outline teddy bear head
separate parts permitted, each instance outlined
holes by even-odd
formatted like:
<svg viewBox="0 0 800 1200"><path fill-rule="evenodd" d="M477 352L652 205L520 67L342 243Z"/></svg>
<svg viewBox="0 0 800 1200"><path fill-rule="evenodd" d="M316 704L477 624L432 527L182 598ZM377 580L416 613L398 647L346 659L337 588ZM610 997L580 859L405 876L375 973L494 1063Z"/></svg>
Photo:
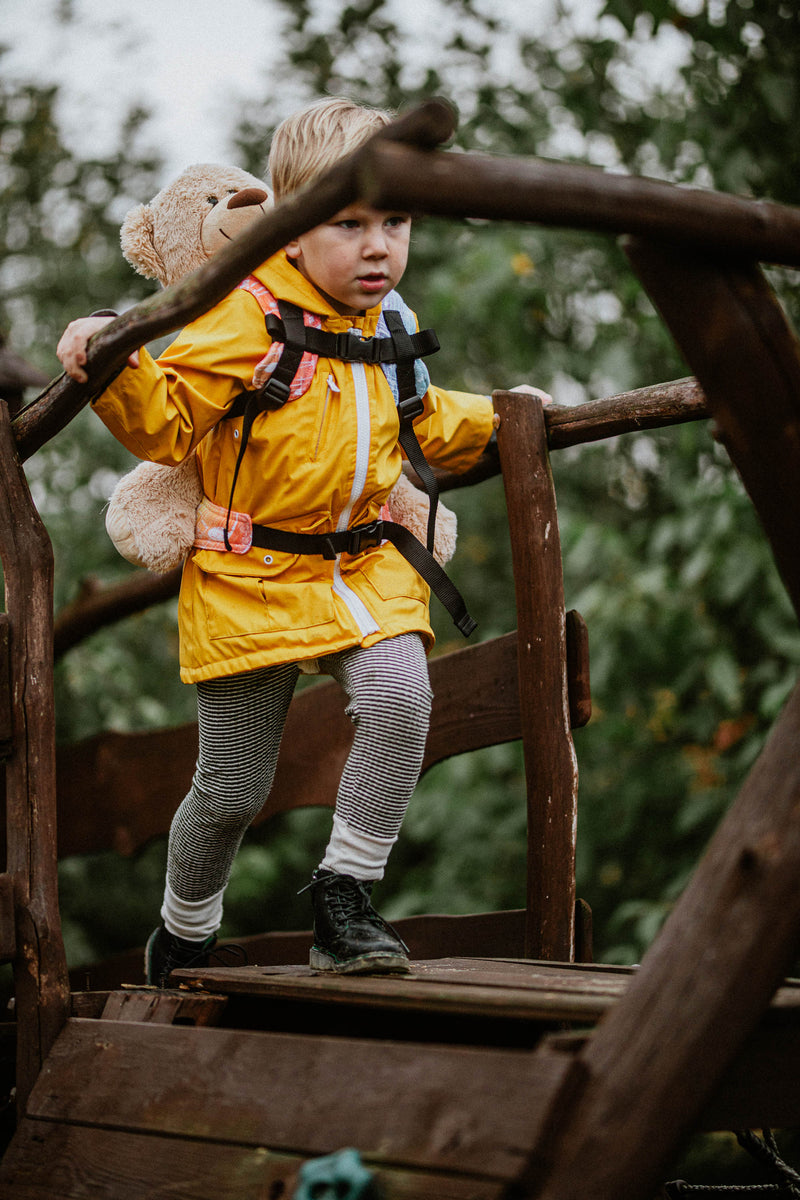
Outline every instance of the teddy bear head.
<svg viewBox="0 0 800 1200"><path fill-rule="evenodd" d="M272 199L265 183L239 168L212 164L196 164L188 168L158 193L148 204L135 206L126 216L121 229L121 244L124 255L137 272L148 278L158 279L164 287L175 282L201 265L256 217L272 206Z"/></svg>

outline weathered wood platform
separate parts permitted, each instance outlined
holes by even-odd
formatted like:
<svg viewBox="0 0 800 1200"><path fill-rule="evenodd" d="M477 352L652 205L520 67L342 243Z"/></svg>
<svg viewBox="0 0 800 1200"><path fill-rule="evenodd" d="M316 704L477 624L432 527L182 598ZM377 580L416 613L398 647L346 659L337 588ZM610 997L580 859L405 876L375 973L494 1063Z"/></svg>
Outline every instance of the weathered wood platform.
<svg viewBox="0 0 800 1200"><path fill-rule="evenodd" d="M550 1127L580 1085L582 1074L576 1052L626 991L635 971L626 968L475 958L415 962L408 976L329 977L313 975L306 966L255 966L174 972L174 989L131 988L73 996L73 1013L53 1047L30 1097L29 1109L0 1168L0 1195L18 1200L168 1197L172 1198L291 1197L302 1161L356 1146L389 1200L405 1198L499 1199L510 1184L545 1169ZM769 1122L779 1126L797 1119L797 1074L800 1067L800 980L785 981L759 1027L725 1075L701 1118L701 1128L729 1128Z"/></svg>

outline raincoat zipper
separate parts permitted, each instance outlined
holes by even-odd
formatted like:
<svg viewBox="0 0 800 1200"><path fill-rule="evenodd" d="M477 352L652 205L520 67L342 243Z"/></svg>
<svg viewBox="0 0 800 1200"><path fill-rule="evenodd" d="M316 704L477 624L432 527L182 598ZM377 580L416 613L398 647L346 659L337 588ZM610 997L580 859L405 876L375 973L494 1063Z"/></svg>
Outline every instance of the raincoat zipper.
<svg viewBox="0 0 800 1200"><path fill-rule="evenodd" d="M338 532L348 528L354 506L363 493L367 479L371 439L371 423L369 397L365 368L361 362L351 363L355 394L356 414L356 460L353 481L348 502L340 514L336 528ZM344 603L352 615L362 637L379 631L379 627L360 598L345 582L341 574L340 561L337 556L334 568L333 591Z"/></svg>

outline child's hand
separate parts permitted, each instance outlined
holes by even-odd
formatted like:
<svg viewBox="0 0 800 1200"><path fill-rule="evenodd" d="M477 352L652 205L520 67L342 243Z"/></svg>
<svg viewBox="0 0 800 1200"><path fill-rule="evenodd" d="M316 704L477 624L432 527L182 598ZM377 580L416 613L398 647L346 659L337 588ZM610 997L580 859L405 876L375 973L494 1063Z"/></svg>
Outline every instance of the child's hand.
<svg viewBox="0 0 800 1200"><path fill-rule="evenodd" d="M526 384L522 384L509 389L513 392L522 392L536 396L541 399L543 404L548 404L552 402L552 396L542 390Z"/></svg>
<svg viewBox="0 0 800 1200"><path fill-rule="evenodd" d="M57 346L56 353L66 373L73 379L81 383L86 382L88 377L83 368L87 359L86 348L91 337L115 318L108 315L80 318L71 322L62 335ZM139 363L138 351L134 351L128 358L128 366L138 367Z"/></svg>

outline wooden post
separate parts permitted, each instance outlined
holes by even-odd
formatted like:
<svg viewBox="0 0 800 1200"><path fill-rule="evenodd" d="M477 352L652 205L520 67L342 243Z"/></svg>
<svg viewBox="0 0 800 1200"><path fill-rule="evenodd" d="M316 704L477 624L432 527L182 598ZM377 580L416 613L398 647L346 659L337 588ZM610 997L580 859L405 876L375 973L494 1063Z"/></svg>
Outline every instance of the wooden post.
<svg viewBox="0 0 800 1200"><path fill-rule="evenodd" d="M595 1031L580 1059L590 1080L571 1118L561 1118L561 1138L553 1153L554 1168L541 1191L530 1193L544 1200L650 1200L722 1074L757 1023L796 952L800 927L800 760L800 688L792 698L738 798L656 942L649 951L627 992Z"/></svg>
<svg viewBox="0 0 800 1200"><path fill-rule="evenodd" d="M718 426L719 436L744 482L764 528L796 612L800 615L800 558L797 532L800 527L800 490L797 485L800 464L800 348L776 298L757 265L737 261L725 263L684 250L629 238L624 245L632 264L695 373L706 396L708 409Z"/></svg>
<svg viewBox="0 0 800 1200"><path fill-rule="evenodd" d="M7 407L0 403L0 549L5 581L6 609L10 630L10 676L12 744L6 767L7 872L13 883L16 935L14 969L18 1039L17 1064L17 1109L23 1115L29 1094L44 1059L68 1014L69 987L57 900L55 757L53 683L53 560L51 543L32 501L13 440Z"/></svg>
<svg viewBox="0 0 800 1200"><path fill-rule="evenodd" d="M520 702L528 805L528 860L526 954L533 958L573 961L575 952L575 854L577 799L577 765L571 731L567 677L566 621L556 501L550 468L543 406L539 399L522 393L496 392L493 399L500 421L498 440L508 512L517 607Z"/></svg>
<svg viewBox="0 0 800 1200"><path fill-rule="evenodd" d="M800 767L800 691L796 689L752 772L626 995L597 1030L581 1058L590 1078L581 1101L563 1128L550 1173L538 1196L545 1200L619 1200L649 1200L728 1064L756 1025L783 975L790 969L800 941ZM797 553L800 457L800 351L775 299L755 265L699 257L677 246L629 242L628 254L698 378L727 446L755 504L796 609L800 614L800 563Z"/></svg>

